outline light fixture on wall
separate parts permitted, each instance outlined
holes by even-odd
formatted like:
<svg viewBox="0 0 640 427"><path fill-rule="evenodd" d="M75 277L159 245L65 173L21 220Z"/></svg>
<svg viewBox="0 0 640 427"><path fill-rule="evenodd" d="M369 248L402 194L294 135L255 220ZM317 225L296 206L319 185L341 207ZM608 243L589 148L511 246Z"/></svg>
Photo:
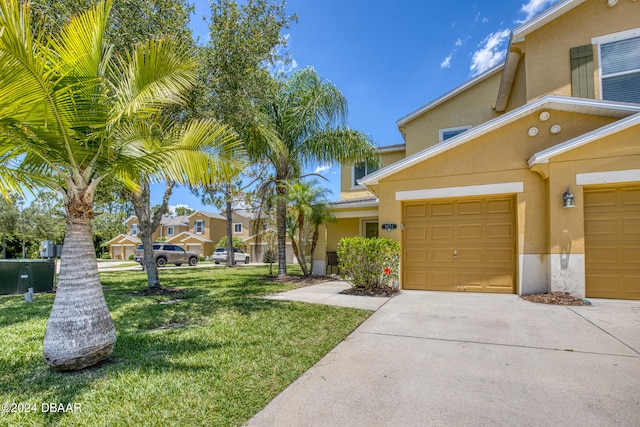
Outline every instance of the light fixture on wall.
<svg viewBox="0 0 640 427"><path fill-rule="evenodd" d="M618 0L608 0L607 4L608 4L609 7L611 7L615 6L618 2Z"/></svg>
<svg viewBox="0 0 640 427"><path fill-rule="evenodd" d="M563 208L574 208L575 206L575 199L574 195L570 192L570 188L568 186L567 189L563 194L562 196L563 200Z"/></svg>

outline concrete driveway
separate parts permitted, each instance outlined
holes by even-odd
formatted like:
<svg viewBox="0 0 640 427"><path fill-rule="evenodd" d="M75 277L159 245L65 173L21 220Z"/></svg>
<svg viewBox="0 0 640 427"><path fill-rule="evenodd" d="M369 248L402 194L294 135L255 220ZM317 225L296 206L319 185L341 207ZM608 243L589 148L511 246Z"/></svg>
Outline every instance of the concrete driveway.
<svg viewBox="0 0 640 427"><path fill-rule="evenodd" d="M249 426L621 426L640 426L640 301L592 300L592 306L568 307L530 303L514 295L501 295L406 291L382 304L381 307L346 339L278 396L249 422ZM294 299L303 300L299 292ZM327 287L325 293L335 292Z"/></svg>

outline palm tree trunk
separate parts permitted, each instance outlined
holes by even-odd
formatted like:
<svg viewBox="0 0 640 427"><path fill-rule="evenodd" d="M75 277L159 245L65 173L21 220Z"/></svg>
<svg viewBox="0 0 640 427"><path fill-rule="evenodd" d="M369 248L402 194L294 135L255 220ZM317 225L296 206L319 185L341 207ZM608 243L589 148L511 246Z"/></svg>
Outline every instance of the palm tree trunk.
<svg viewBox="0 0 640 427"><path fill-rule="evenodd" d="M303 239L304 237L304 216L302 213L298 215L298 235L299 233L298 242L298 253L299 251L298 260L299 264L301 267L304 276L308 276L309 272L306 261L306 257Z"/></svg>
<svg viewBox="0 0 640 427"><path fill-rule="evenodd" d="M227 267L231 267L235 266L235 257L233 245L233 223L232 225L233 217L232 218L233 207L232 202L231 183L225 183L225 192L226 214L226 234L227 240L226 244L227 258L226 263Z"/></svg>
<svg viewBox="0 0 640 427"><path fill-rule="evenodd" d="M67 229L62 253L60 273L55 299L44 337L44 359L47 364L56 370L79 370L96 364L107 358L111 353L116 341L116 331L105 300L99 277L92 238L92 230L90 220L92 213L92 203L86 208L89 214L83 219L68 213Z"/></svg>
<svg viewBox="0 0 640 427"><path fill-rule="evenodd" d="M319 227L316 223L316 225L314 225L314 231L311 244L310 251L311 274L315 274L313 273L314 263L314 255L317 244L317 242L319 238Z"/></svg>
<svg viewBox="0 0 640 427"><path fill-rule="evenodd" d="M286 251L286 238L287 234L286 227L286 215L287 211L286 188L280 181L277 181L276 188L277 197L276 206L276 214L278 262L278 277L283 277L287 276Z"/></svg>

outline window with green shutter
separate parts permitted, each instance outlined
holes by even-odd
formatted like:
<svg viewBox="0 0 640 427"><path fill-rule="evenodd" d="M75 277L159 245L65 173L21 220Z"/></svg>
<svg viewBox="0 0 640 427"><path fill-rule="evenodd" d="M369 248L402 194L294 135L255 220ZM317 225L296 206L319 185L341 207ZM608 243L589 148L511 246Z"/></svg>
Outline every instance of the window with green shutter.
<svg viewBox="0 0 640 427"><path fill-rule="evenodd" d="M595 99L594 78L593 51L593 46L590 44L583 46L575 47L570 50L571 62L572 92L572 97L577 97Z"/></svg>

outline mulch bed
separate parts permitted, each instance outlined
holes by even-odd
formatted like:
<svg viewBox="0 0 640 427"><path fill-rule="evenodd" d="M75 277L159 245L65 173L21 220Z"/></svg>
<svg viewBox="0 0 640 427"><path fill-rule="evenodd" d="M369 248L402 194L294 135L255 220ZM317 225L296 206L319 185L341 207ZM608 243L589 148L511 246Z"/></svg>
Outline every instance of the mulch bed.
<svg viewBox="0 0 640 427"><path fill-rule="evenodd" d="M347 295L363 296L384 297L392 297L400 293L398 289L390 287L385 287L381 288L377 287L375 288L371 288L351 287L339 293Z"/></svg>
<svg viewBox="0 0 640 427"><path fill-rule="evenodd" d="M591 305L591 303L587 300L573 296L572 296L567 292L550 292L552 293L537 294L522 296L521 298L527 301L538 303L558 305L571 306L580 306Z"/></svg>

